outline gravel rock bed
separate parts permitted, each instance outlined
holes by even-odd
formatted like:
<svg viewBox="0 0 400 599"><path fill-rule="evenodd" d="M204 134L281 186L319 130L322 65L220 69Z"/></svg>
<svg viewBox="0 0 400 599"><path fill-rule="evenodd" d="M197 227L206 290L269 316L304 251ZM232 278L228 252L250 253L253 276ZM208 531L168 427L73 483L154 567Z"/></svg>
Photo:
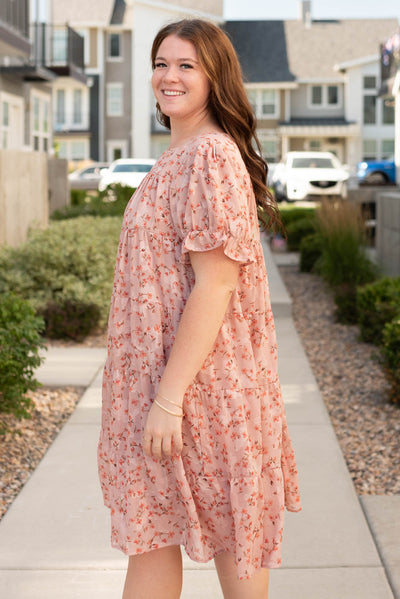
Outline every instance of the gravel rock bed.
<svg viewBox="0 0 400 599"><path fill-rule="evenodd" d="M293 318L329 413L337 437L358 494L391 495L400 494L400 407L389 402L387 394L388 386L383 370L379 363L377 347L360 341L358 327L339 324L334 320L334 302L330 292L318 276L307 273L300 273L297 266L283 266L278 268L293 302Z"/></svg>
<svg viewBox="0 0 400 599"><path fill-rule="evenodd" d="M0 426L7 429L6 434L0 434L0 519L1 519L38 464L74 409L84 390L83 388L71 387L55 389L41 388L28 394L34 402L31 419L18 420L12 415L0 414Z"/></svg>

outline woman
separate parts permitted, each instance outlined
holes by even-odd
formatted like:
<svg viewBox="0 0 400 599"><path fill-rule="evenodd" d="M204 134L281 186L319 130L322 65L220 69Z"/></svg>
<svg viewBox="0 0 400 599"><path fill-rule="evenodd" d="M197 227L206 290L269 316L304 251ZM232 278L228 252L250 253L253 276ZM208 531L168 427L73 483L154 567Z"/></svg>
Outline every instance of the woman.
<svg viewBox="0 0 400 599"><path fill-rule="evenodd" d="M99 450L99 471L106 505L112 510L112 544L130 556L123 599L178 599L182 588L181 544L192 559L203 562L214 558L225 599L266 599L268 592L268 567L279 567L284 505L293 512L300 509L295 461L287 428L278 379L275 335L258 225L257 202L270 222L276 219L275 207L265 185L267 166L254 149L255 123L242 82L240 67L231 43L219 28L203 20L185 20L165 26L155 38L152 49L153 89L161 121L171 129L171 143L133 196L125 212L117 260L109 324L108 353L103 385L103 419Z"/></svg>

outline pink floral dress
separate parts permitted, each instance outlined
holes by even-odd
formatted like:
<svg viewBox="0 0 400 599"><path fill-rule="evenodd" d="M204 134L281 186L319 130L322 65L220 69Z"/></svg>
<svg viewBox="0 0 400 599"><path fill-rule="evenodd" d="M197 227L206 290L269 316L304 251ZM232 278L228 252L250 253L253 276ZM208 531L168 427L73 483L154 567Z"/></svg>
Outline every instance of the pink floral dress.
<svg viewBox="0 0 400 599"><path fill-rule="evenodd" d="M255 202L250 179L236 144L225 134L215 133L192 138L186 145L166 150L128 203L123 222L116 265L109 323L108 354L104 373L102 424L98 453L99 471L105 503L111 510L113 546L131 555L171 545L183 545L193 561L205 562L224 550L236 555L238 578L248 578L260 567L274 568L280 565L284 507L291 511L300 511L296 463L287 427L277 370L277 347ZM184 447L181 456L157 460L146 456L141 448L145 422L171 349L184 306L194 284L194 275L187 252L208 250L222 245L227 256L241 263L239 283L232 297L213 348L186 393L184 403L183 436Z"/></svg>

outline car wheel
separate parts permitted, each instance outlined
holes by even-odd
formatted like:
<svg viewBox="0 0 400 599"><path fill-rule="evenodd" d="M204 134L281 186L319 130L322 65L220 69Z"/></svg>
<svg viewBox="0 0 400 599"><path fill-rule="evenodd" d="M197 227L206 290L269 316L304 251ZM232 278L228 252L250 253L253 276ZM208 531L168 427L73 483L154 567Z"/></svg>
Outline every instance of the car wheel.
<svg viewBox="0 0 400 599"><path fill-rule="evenodd" d="M388 183L388 179L385 173L377 171L377 172L372 173L366 177L365 182L370 185L383 185Z"/></svg>

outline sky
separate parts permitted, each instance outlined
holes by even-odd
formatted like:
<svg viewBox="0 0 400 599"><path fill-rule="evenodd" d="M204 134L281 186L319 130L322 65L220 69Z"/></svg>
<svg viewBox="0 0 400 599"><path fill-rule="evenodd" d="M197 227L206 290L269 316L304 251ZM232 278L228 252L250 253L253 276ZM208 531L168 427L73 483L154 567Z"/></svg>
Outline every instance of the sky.
<svg viewBox="0 0 400 599"><path fill-rule="evenodd" d="M400 21L400 0L312 0L311 14L314 19L388 18L396 17ZM255 20L259 19L270 20L280 20L297 19L299 15L299 0L224 0L224 18L228 20Z"/></svg>

